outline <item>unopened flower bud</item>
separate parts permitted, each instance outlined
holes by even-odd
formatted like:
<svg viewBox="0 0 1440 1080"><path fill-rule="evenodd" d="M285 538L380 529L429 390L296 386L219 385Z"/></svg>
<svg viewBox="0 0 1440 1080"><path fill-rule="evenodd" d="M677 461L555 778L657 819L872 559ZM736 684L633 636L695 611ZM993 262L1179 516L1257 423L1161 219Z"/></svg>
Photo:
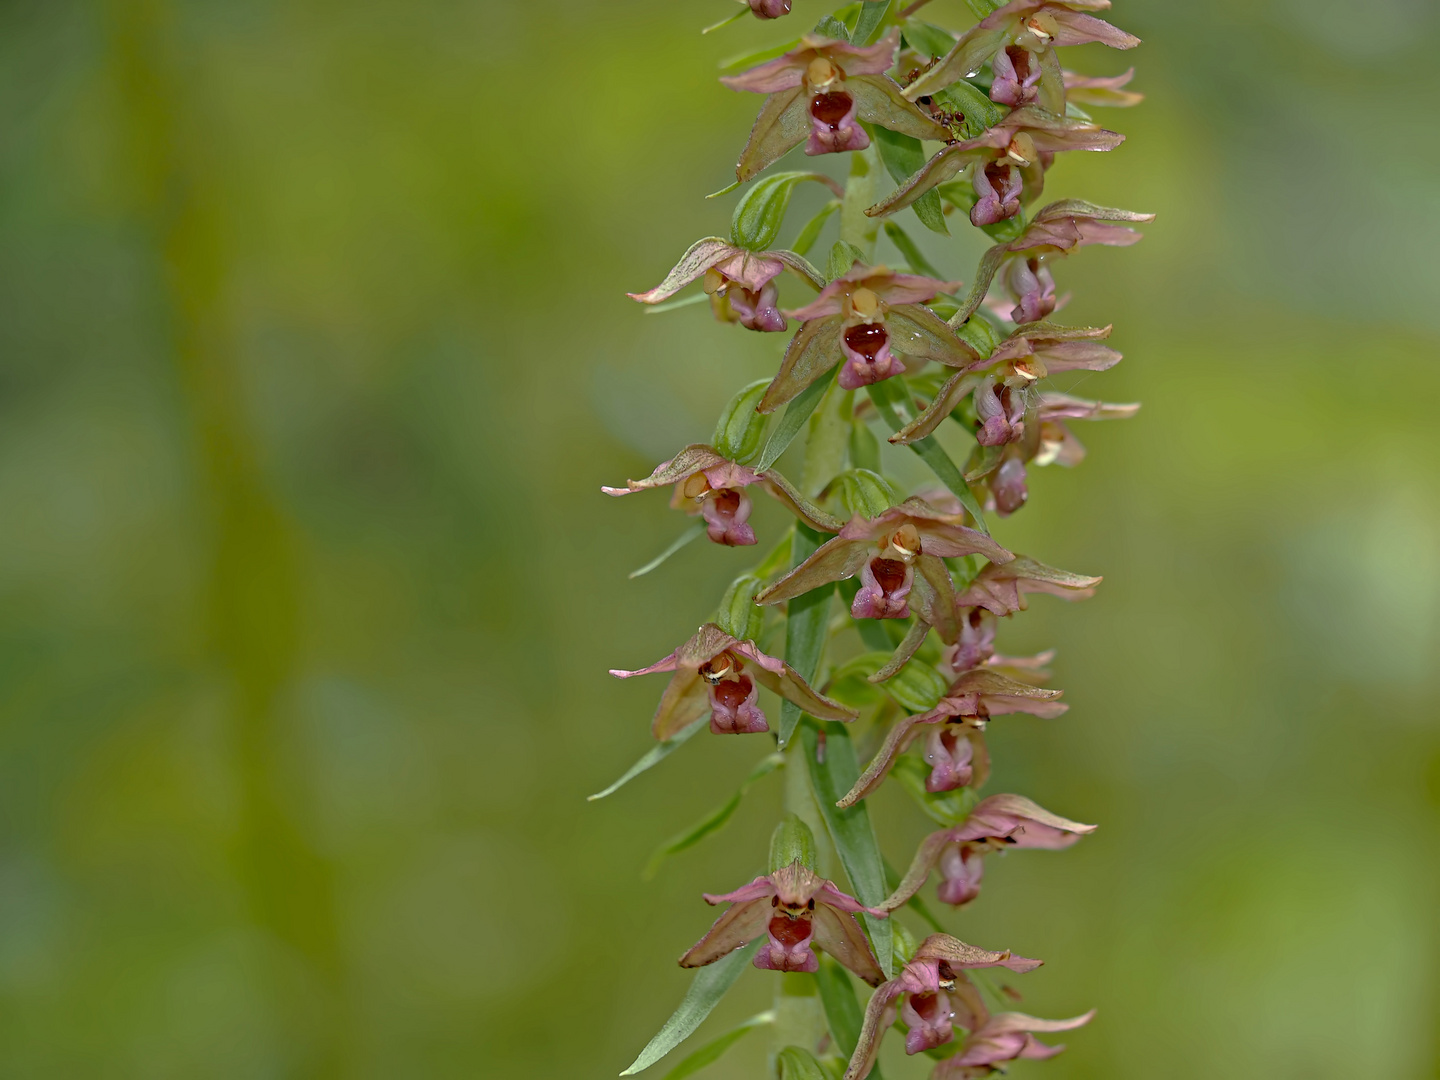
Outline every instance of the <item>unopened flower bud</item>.
<svg viewBox="0 0 1440 1080"><path fill-rule="evenodd" d="M756 412L756 408L770 380L759 380L747 386L732 398L718 420L712 443L717 452L730 460L743 463L752 459L761 449L767 417Z"/></svg>
<svg viewBox="0 0 1440 1080"><path fill-rule="evenodd" d="M770 858L769 869L771 874L797 863L808 870L814 870L816 862L816 846L813 832L805 822L793 813L788 813L773 831L770 844Z"/></svg>

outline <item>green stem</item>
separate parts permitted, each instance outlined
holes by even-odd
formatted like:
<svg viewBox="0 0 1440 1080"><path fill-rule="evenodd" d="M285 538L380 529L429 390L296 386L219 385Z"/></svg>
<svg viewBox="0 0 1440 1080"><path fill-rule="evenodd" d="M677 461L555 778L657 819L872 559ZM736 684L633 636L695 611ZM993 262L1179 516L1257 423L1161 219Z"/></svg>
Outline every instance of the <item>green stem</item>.
<svg viewBox="0 0 1440 1080"><path fill-rule="evenodd" d="M873 143L863 151L852 152L850 174L847 180L841 208L840 239L851 244L861 251L868 263L873 260L880 224L879 219L866 216L864 210L876 202L876 180L880 167L877 149Z"/></svg>

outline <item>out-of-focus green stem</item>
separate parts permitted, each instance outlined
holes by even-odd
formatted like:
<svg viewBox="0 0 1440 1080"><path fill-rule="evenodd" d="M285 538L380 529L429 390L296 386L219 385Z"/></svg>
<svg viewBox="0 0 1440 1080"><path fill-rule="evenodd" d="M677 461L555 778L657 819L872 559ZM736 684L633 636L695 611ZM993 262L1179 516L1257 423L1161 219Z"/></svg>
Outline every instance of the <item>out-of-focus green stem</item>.
<svg viewBox="0 0 1440 1080"><path fill-rule="evenodd" d="M839 239L851 244L861 251L867 262L873 260L880 224L879 218L866 217L864 210L876 202L876 178L881 168L877 148L873 144L863 151L852 152L850 174L847 180L841 208Z"/></svg>

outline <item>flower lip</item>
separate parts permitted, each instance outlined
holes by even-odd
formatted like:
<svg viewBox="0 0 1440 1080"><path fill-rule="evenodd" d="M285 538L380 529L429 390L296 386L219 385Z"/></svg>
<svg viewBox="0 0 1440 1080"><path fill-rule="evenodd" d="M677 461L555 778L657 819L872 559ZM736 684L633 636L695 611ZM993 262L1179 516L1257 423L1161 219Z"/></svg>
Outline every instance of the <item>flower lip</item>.
<svg viewBox="0 0 1440 1080"><path fill-rule="evenodd" d="M882 349L887 345L890 337L882 324L862 323L847 329L844 333L845 344L852 350L871 362L875 361Z"/></svg>

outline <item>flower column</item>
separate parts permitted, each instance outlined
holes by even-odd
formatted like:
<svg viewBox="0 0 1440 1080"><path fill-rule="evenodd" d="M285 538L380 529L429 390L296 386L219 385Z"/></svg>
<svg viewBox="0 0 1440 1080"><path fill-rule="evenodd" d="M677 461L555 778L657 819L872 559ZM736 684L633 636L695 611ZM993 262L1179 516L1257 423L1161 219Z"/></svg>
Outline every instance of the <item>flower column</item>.
<svg viewBox="0 0 1440 1080"><path fill-rule="evenodd" d="M1063 849L1094 830L1015 794L979 795L989 776L988 724L999 716L1059 717L1069 706L1046 684L1051 654L1018 658L996 652L1000 630L1040 592L1071 601L1092 595L1101 578L1057 569L1006 549L989 528L1029 502L1029 469L1079 464L1085 453L1067 421L1127 418L1139 407L1073 398L1049 380L1068 371L1104 371L1122 358L1106 341L1112 328L1061 325L1053 268L1084 245L1129 246L1150 216L1069 199L1035 207L1062 151L1109 151L1124 141L1085 110L1137 104L1129 75L1081 75L1062 68L1058 49L1092 41L1127 50L1139 41L1096 16L1110 0L968 0L980 21L959 34L914 17L923 4L867 2L840 9L757 65L721 78L731 90L765 96L735 171L740 195L729 236L697 240L656 288L630 296L643 304L685 307L680 291L699 284L715 318L753 332L791 333L774 377L742 388L723 411L709 443L690 445L611 496L672 486L672 506L698 519L645 573L703 532L713 543L765 551L686 642L656 664L612 675L670 674L651 723L656 745L599 799L669 756L698 733L759 736L765 750L730 801L659 847L650 869L722 829L748 790L776 770L785 772L783 808L762 874L736 890L703 898L725 910L679 963L697 971L688 997L625 1073L645 1070L692 1034L748 965L777 980L775 1006L696 1050L678 1070L698 1069L751 1029L772 1029L772 1067L780 1077L867 1076L890 1026L905 1030L903 1052L935 1058L935 1080L967 1080L1060 1052L1035 1036L1082 1026L1092 1014L1051 1021L1007 1011L987 968L1022 974L1040 963L969 945L946 933L920 892L938 868L937 901L957 909L978 899L986 857L1024 848ZM914 852L887 861L878 847L866 799L891 780L939 827ZM992 241L967 287L935 269L909 231L913 221L938 234L979 228ZM794 191L813 181L835 194L785 247L776 244ZM798 147L807 156L850 155L843 186L825 172L771 168ZM931 470L933 482L904 493L886 468L908 448ZM794 521L768 539L750 519L757 492L779 501ZM789 1L741 0L733 18L788 16ZM806 258L835 217L838 229L821 269ZM881 231L905 266L877 262ZM788 307L781 286L813 292ZM862 1009L855 981L877 988Z"/></svg>

